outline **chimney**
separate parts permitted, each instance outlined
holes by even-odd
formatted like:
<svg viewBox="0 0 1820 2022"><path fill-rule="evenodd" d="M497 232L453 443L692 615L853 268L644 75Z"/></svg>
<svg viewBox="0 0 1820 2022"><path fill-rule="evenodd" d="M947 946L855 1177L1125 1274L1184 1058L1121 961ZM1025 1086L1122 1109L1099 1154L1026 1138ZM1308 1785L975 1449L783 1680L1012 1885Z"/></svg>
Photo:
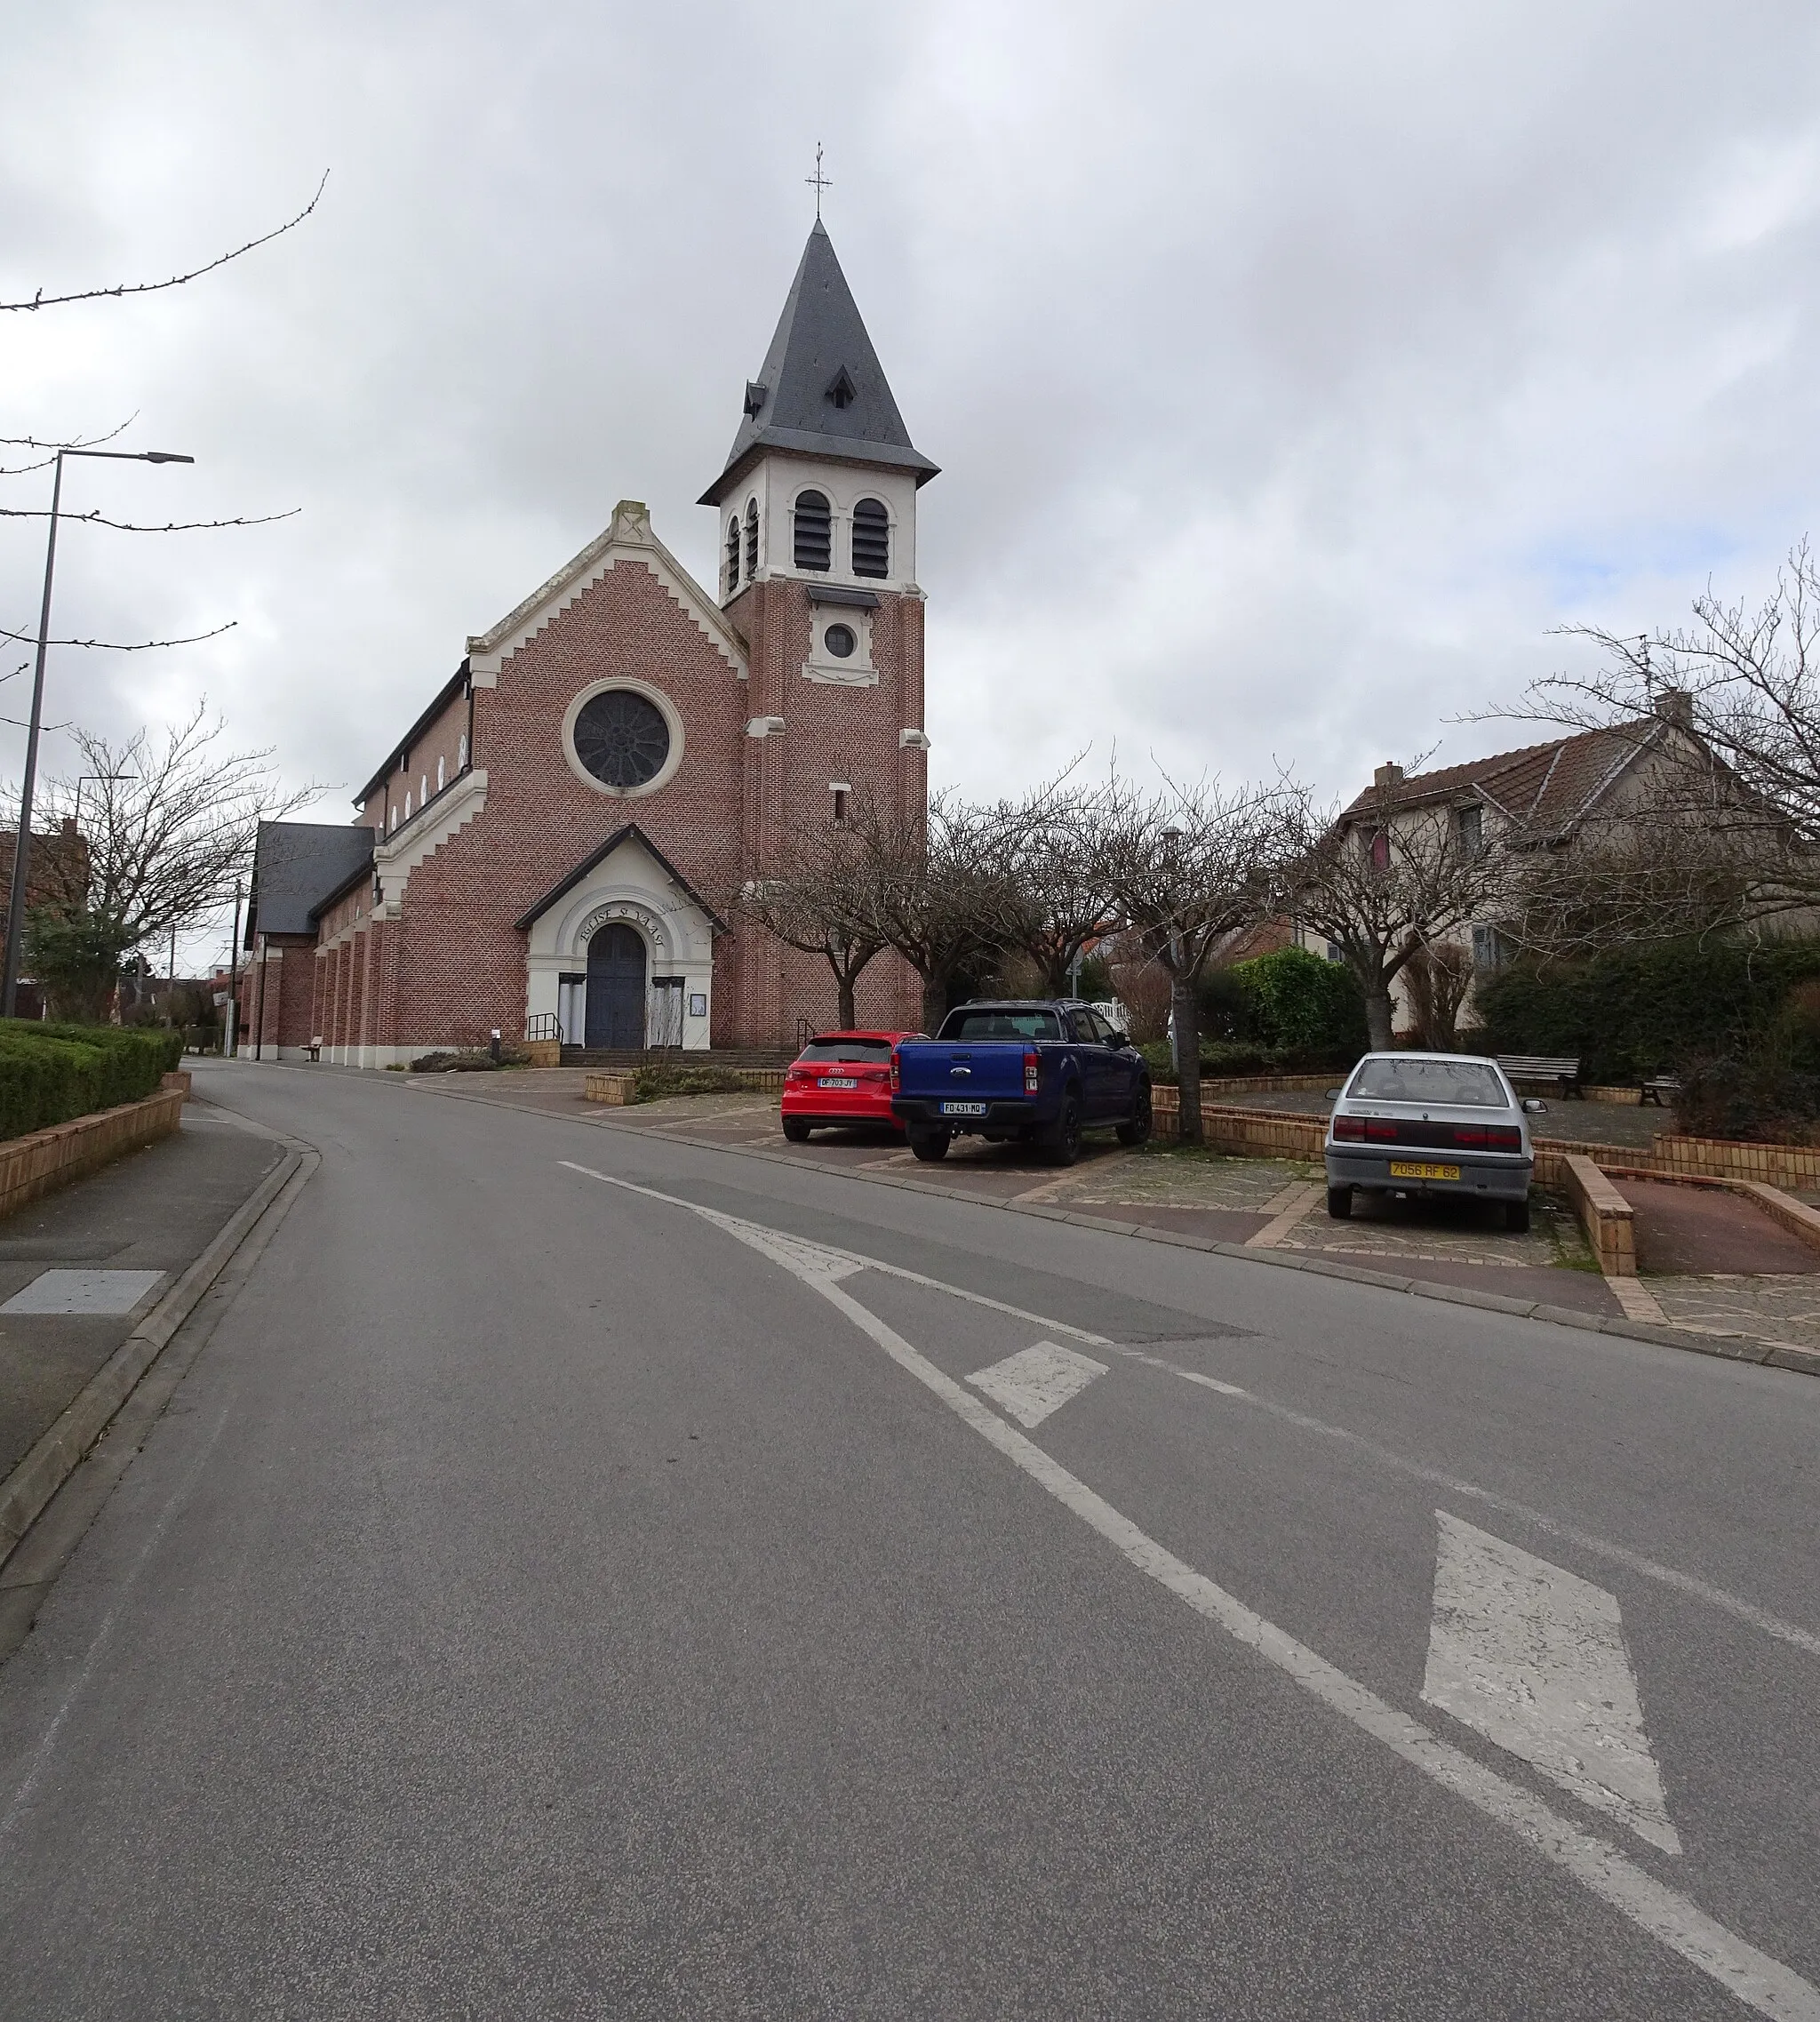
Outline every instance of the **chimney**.
<svg viewBox="0 0 1820 2022"><path fill-rule="evenodd" d="M1374 786L1380 790L1392 788L1401 784L1405 777L1403 767L1394 763L1386 763L1377 769L1374 775Z"/></svg>
<svg viewBox="0 0 1820 2022"><path fill-rule="evenodd" d="M1674 727L1691 732L1694 729L1693 697L1690 692L1683 689L1671 687L1662 690L1654 701L1654 711L1660 719Z"/></svg>

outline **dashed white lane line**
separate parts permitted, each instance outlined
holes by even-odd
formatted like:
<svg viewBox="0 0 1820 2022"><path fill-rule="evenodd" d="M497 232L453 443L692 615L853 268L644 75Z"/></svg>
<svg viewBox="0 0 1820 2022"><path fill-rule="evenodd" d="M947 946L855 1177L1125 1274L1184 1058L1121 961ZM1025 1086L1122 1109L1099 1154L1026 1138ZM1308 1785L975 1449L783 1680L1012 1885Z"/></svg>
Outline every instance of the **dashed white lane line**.
<svg viewBox="0 0 1820 2022"><path fill-rule="evenodd" d="M1175 1363L1159 1355L899 1266L856 1252L818 1246L862 1269L869 1269L1011 1317L1173 1376L1197 1387L1234 1399L1312 1434L1343 1443L1382 1466L1516 1518L1556 1538L1722 1610L1771 1636L1812 1655L1820 1656L1820 1635L1726 1589L1557 1518L1521 1501L1421 1463L1357 1434L1237 1385ZM619 1180L570 1161L558 1161L559 1166L693 1210L694 1203Z"/></svg>
<svg viewBox="0 0 1820 2022"><path fill-rule="evenodd" d="M1648 1735L1616 1598L1604 1589L1438 1509L1438 1542L1430 1642L1422 1698L1537 1768L1583 1802L1607 1812L1649 1842L1673 1855L1681 1851Z"/></svg>
<svg viewBox="0 0 1820 2022"><path fill-rule="evenodd" d="M1756 2010L1785 2022L1820 2022L1820 1990L1704 1912L1691 1898L1656 1879L1615 1846L1551 1810L1539 1797L1480 1763L1364 1687L1163 1547L935 1364L849 1293L839 1281L851 1255L792 1239L800 1251L821 1251L825 1263L805 1256L806 1270L786 1265L987 1442L1119 1551L1131 1564L1292 1679L1307 1693L1385 1745L1441 1786L1508 1829L1616 1911ZM564 1160L562 1164L606 1184L692 1212L779 1262L770 1229Z"/></svg>
<svg viewBox="0 0 1820 2022"><path fill-rule="evenodd" d="M1107 1365L1047 1340L1018 1352L1002 1361L967 1378L968 1382L997 1403L1011 1417L1027 1428L1034 1427L1107 1371Z"/></svg>

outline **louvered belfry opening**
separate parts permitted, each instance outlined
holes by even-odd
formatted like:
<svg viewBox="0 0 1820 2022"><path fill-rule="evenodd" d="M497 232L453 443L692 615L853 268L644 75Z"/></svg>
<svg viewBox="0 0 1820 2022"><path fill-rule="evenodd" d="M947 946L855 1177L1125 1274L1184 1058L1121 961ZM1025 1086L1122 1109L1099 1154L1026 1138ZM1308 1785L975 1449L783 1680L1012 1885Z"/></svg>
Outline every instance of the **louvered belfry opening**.
<svg viewBox="0 0 1820 2022"><path fill-rule="evenodd" d="M724 568L724 595L730 598L738 588L739 573L740 545L739 523L736 515L728 524Z"/></svg>
<svg viewBox="0 0 1820 2022"><path fill-rule="evenodd" d="M856 576L880 579L890 575L890 523L887 509L880 500L867 499L860 500L855 507L852 534L852 571Z"/></svg>
<svg viewBox="0 0 1820 2022"><path fill-rule="evenodd" d="M759 512L755 498L748 500L745 523L746 562L746 575L748 582L755 578L758 567L759 535Z"/></svg>
<svg viewBox="0 0 1820 2022"><path fill-rule="evenodd" d="M830 502L824 494L813 490L800 493L795 502L794 515L794 563L799 569L826 571L831 567L831 515Z"/></svg>

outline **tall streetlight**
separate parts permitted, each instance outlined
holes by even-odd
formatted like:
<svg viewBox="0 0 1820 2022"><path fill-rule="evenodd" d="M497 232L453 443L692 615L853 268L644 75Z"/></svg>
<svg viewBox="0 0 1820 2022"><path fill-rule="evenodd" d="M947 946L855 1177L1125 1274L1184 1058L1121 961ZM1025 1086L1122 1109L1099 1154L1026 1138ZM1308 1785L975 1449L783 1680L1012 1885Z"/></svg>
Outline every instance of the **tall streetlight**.
<svg viewBox="0 0 1820 2022"><path fill-rule="evenodd" d="M44 577L18 827L13 855L3 971L0 975L0 1018L15 1016L31 835L30 827L41 722L63 462L67 457L84 457L102 460L194 464L193 456L161 452L122 452L87 449L62 449L56 453Z"/></svg>

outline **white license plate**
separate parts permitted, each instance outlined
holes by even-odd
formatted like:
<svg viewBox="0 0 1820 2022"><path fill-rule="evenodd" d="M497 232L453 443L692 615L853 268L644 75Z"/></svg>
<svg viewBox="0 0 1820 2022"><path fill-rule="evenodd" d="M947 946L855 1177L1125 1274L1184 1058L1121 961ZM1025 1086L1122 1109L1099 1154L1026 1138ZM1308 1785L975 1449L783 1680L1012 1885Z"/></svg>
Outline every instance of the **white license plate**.
<svg viewBox="0 0 1820 2022"><path fill-rule="evenodd" d="M985 1102L965 1101L943 1101L940 1106L940 1113L946 1115L976 1117L983 1117L986 1113L987 1106Z"/></svg>
<svg viewBox="0 0 1820 2022"><path fill-rule="evenodd" d="M818 1077L817 1083L818 1087L825 1089L851 1090L858 1087L857 1078L846 1077Z"/></svg>
<svg viewBox="0 0 1820 2022"><path fill-rule="evenodd" d="M1461 1167L1457 1164L1420 1162L1393 1161L1389 1166L1390 1176L1393 1179L1458 1181L1461 1176Z"/></svg>

